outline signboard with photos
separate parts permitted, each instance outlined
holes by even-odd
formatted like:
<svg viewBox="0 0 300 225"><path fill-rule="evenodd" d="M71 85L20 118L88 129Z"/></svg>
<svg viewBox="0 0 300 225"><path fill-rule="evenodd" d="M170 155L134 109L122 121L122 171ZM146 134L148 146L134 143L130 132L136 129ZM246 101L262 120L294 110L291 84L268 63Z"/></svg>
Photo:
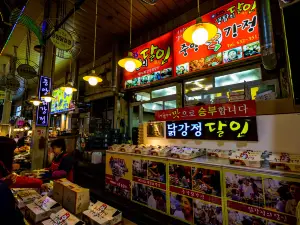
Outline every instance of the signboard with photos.
<svg viewBox="0 0 300 225"><path fill-rule="evenodd" d="M255 0L235 0L213 11L202 16L203 21L215 24L218 28L218 33L213 39L201 46L192 43L188 43L184 41L182 36L185 29L196 23L196 19L158 38L151 41L132 50L134 57L142 61L143 66L132 73L124 71L124 88L130 88L150 84L157 81L187 74L200 70L204 70L213 67L252 57L260 54L260 49L258 23Z"/></svg>

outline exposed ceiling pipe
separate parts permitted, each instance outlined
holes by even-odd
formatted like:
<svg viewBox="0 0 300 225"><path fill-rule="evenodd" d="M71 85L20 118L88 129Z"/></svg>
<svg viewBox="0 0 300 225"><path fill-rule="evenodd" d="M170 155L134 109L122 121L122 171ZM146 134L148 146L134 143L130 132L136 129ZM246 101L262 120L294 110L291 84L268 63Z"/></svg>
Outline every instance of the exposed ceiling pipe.
<svg viewBox="0 0 300 225"><path fill-rule="evenodd" d="M50 34L46 37L46 40L50 39L53 34L70 18L76 11L80 9L81 5L86 1L84 0L76 0L74 6L58 24L54 26L54 30L52 30Z"/></svg>
<svg viewBox="0 0 300 225"><path fill-rule="evenodd" d="M260 39L261 49L262 63L265 69L268 70L272 70L276 68L277 64L277 60L276 56L274 39L273 32L272 20L271 13L270 0L257 0L257 8L258 20Z"/></svg>

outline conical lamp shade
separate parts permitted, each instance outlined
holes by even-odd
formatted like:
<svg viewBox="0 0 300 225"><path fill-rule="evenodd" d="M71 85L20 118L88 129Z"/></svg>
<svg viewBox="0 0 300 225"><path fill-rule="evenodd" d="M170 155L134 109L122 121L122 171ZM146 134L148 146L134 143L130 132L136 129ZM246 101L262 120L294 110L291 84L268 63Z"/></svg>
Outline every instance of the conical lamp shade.
<svg viewBox="0 0 300 225"><path fill-rule="evenodd" d="M132 53L130 52L129 52L127 57L124 58L118 61L118 65L124 68L129 72L133 72L136 68L140 68L142 66L142 62L139 60L133 57Z"/></svg>
<svg viewBox="0 0 300 225"><path fill-rule="evenodd" d="M95 73L95 70L92 70L90 74L84 76L83 79L84 80L89 82L90 84L90 85L94 86L98 84L99 83L103 82L103 79Z"/></svg>

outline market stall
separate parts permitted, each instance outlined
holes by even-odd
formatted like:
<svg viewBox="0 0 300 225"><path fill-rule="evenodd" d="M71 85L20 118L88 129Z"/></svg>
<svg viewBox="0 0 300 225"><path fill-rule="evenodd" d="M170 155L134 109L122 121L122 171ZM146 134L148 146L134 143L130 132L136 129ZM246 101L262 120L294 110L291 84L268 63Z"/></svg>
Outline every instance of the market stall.
<svg viewBox="0 0 300 225"><path fill-rule="evenodd" d="M298 195L300 184L299 157L296 146L300 144L296 132L297 127L300 123L300 117L296 114L274 115L257 116L255 100L245 101L221 104L216 104L158 111L155 115L156 120L155 124L161 123L163 131L161 136L153 136L149 129L149 125L152 129L154 122L144 123L141 129L143 136L143 145L113 145L107 153L106 162L106 190L153 209L191 224L254 224L296 224L296 210L300 199ZM209 113L209 109L217 109L213 113Z"/></svg>

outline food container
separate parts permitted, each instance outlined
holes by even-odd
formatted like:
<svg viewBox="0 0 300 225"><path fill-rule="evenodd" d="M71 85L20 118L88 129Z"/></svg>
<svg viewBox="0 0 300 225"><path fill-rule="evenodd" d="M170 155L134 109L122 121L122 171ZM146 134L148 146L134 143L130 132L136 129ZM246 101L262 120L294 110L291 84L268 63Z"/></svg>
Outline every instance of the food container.
<svg viewBox="0 0 300 225"><path fill-rule="evenodd" d="M288 171L293 172L300 172L300 155L284 153L273 153L273 154L269 156L269 160L270 168L273 169Z"/></svg>
<svg viewBox="0 0 300 225"><path fill-rule="evenodd" d="M152 149L150 152L151 155L156 156L167 157L171 156L171 152L172 148L169 146L159 146L157 147Z"/></svg>
<svg viewBox="0 0 300 225"><path fill-rule="evenodd" d="M119 150L121 152L133 153L135 148L136 148L136 145L125 144L124 146L123 144Z"/></svg>
<svg viewBox="0 0 300 225"><path fill-rule="evenodd" d="M260 168L262 164L262 160L263 161L261 157L262 152L261 151L245 150L239 150L235 152L229 157L230 164L232 164L242 166L257 168Z"/></svg>

